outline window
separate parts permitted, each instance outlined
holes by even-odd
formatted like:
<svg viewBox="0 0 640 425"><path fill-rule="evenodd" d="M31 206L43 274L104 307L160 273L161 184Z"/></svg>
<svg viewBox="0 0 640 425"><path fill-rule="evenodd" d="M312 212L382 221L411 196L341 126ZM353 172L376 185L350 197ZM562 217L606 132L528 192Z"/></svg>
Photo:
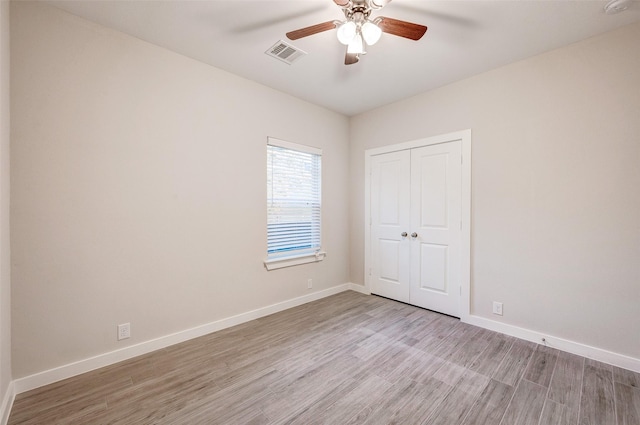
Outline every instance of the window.
<svg viewBox="0 0 640 425"><path fill-rule="evenodd" d="M322 260L325 254L321 250L321 159L322 151L319 149L269 138L267 146L267 259L264 263L268 270Z"/></svg>

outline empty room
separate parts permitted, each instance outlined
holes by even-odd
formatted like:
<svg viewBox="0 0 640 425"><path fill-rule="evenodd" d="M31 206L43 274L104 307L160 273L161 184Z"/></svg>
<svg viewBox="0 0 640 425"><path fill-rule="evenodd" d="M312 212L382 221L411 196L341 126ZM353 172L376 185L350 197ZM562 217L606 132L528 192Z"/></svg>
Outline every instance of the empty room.
<svg viewBox="0 0 640 425"><path fill-rule="evenodd" d="M628 0L439 0L148 0L0 0L0 424L333 424L484 425L640 425L640 1Z"/></svg>

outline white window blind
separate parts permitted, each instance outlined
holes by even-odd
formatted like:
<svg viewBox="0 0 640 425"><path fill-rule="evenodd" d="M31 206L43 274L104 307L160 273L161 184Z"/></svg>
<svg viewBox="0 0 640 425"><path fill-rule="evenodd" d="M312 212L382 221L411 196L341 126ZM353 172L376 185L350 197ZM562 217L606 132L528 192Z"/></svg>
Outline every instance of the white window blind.
<svg viewBox="0 0 640 425"><path fill-rule="evenodd" d="M267 257L270 259L299 256L317 253L321 250L321 150L275 139L269 138L267 148Z"/></svg>

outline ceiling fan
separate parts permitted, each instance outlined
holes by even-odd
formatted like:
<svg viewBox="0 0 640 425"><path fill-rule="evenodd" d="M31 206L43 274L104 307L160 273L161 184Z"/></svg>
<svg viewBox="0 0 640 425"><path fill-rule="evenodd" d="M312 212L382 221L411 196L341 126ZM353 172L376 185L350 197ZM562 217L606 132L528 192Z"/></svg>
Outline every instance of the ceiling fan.
<svg viewBox="0 0 640 425"><path fill-rule="evenodd" d="M337 37L340 42L348 47L345 58L345 64L348 65L357 63L361 54L366 54L366 47L375 44L380 38L383 32L417 41L426 33L427 27L422 25L385 17L378 17L370 19L371 12L382 8L392 0L332 0L343 10L345 17L345 21L329 21L289 32L285 35L291 40L295 40L329 30L337 28Z"/></svg>

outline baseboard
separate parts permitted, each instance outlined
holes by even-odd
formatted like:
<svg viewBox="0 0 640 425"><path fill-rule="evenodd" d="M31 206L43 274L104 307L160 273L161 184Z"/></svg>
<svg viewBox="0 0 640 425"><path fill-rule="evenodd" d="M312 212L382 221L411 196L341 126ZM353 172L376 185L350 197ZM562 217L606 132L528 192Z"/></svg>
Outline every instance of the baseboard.
<svg viewBox="0 0 640 425"><path fill-rule="evenodd" d="M469 315L464 322L490 330L498 332L532 342L541 343L544 337L546 345L557 349L563 351L589 358L605 363L640 373L640 359L628 356L569 340L564 339L540 332L535 331L473 315Z"/></svg>
<svg viewBox="0 0 640 425"><path fill-rule="evenodd" d="M320 291L264 307L244 313L172 334L86 359L18 379L14 380L13 394L19 394L46 385L141 355L195 338L272 314L349 290L353 284L346 283Z"/></svg>
<svg viewBox="0 0 640 425"><path fill-rule="evenodd" d="M0 409L0 425L6 424L15 395L46 385L141 355L211 333L317 300L349 290L369 295L370 293L364 286L352 283L346 283L323 290L230 317L114 351L55 368L12 381L5 394ZM550 335L472 315L468 315L464 322L525 340L540 343L544 337L548 346L640 373L640 359L634 358Z"/></svg>
<svg viewBox="0 0 640 425"><path fill-rule="evenodd" d="M11 381L4 395L2 402L0 406L0 425L7 425L9 417L12 405L16 395L14 381Z"/></svg>
<svg viewBox="0 0 640 425"><path fill-rule="evenodd" d="M351 290L367 295L371 295L371 292L363 285L352 283L348 283L349 290Z"/></svg>

